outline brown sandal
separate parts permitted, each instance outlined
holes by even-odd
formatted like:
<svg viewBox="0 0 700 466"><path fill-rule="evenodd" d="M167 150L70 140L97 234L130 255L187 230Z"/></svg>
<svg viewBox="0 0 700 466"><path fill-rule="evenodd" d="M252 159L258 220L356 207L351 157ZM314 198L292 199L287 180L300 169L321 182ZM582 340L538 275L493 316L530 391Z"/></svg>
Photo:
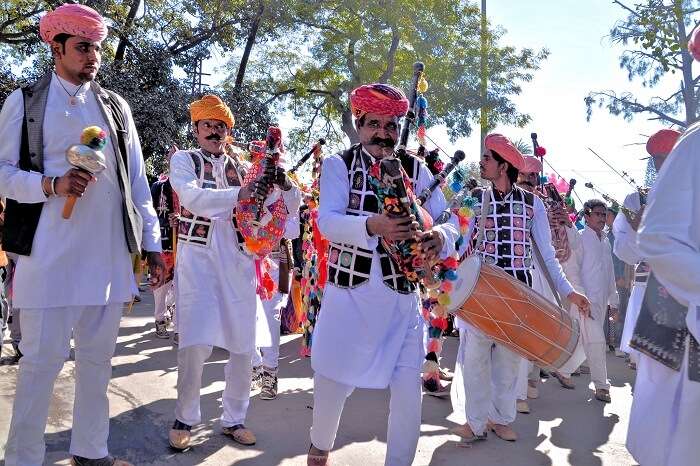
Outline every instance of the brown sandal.
<svg viewBox="0 0 700 466"><path fill-rule="evenodd" d="M326 452L322 455L316 455L311 453L311 448L316 448L311 445L308 452L307 457L307 466L330 466L329 457L330 452ZM321 451L323 450L318 450Z"/></svg>
<svg viewBox="0 0 700 466"><path fill-rule="evenodd" d="M238 424L230 427L223 427L223 434L232 438L236 442L242 445L246 446L250 446L256 444L256 438L253 432L242 424Z"/></svg>

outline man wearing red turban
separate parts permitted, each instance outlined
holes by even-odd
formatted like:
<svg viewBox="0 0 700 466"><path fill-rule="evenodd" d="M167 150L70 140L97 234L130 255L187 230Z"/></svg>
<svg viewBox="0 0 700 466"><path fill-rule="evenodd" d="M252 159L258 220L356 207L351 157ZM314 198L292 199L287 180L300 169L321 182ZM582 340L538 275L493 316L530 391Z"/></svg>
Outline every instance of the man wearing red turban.
<svg viewBox="0 0 700 466"><path fill-rule="evenodd" d="M637 190L627 195L623 203L624 207L629 211L638 213L634 218L626 216L622 208L618 213L613 224L613 233L615 240L613 244L613 252L619 259L635 268L635 276L625 314L620 345L620 350L629 354L632 366L635 367L638 359L638 352L629 346L645 292L649 272L647 264L641 255L637 243L637 231L642 218L646 203L646 199L649 188L645 189ZM652 135L647 141L646 150L653 162L655 169L659 171L682 133L672 129L661 129Z"/></svg>
<svg viewBox="0 0 700 466"><path fill-rule="evenodd" d="M547 213L540 198L515 185L520 170L526 169L525 158L511 142L502 134L490 134L485 139L485 149L480 162L481 177L491 182L491 187L478 194L474 210L475 216L466 237L474 238L472 246L485 263L497 266L532 287L533 248L538 247L544 263L539 265L543 272L549 274L557 292L587 312L589 303L584 296L576 292L565 276L555 256ZM464 348L462 359L465 407L455 406L456 413L466 419L466 423L452 431L468 441L485 439L487 428L504 440L515 441L518 437L510 426L516 416L516 384L521 356L495 341L475 326L460 322L466 329L464 338L459 342Z"/></svg>
<svg viewBox="0 0 700 466"><path fill-rule="evenodd" d="M384 157L392 155L399 136L400 119L408 110L409 102L400 90L384 84L369 84L355 89L349 97L360 144L324 160L320 183L320 202L318 224L321 232L330 242L328 257L328 281L323 293L322 308L313 335L312 364L314 371L314 408L308 465L318 466L327 465L328 455L333 446L345 401L356 387L382 389L390 386L391 394L386 460L384 464L394 466L411 464L415 455L421 424L421 393L420 372L425 354L423 344L423 325L416 286L405 277L379 244L380 237L390 240L403 240L419 237L422 251L428 256L446 257L453 251L458 231L450 222L419 233L417 223L410 217L394 218L381 213L377 198L369 183L368 171ZM426 165L417 158L409 155L402 163L417 193L430 185L433 177ZM424 206L433 217L445 209L446 203L441 191L437 190ZM362 329L361 335L349 329Z"/></svg>
<svg viewBox="0 0 700 466"><path fill-rule="evenodd" d="M159 227L149 191L139 139L128 104L116 94L100 87L94 80L101 64L102 42L108 33L104 19L94 10L83 5L67 4L45 14L38 25L41 38L50 46L55 68L35 83L14 92L5 101L0 116L0 197L8 197L3 243L4 248L18 255L14 284L14 305L21 310L22 354L5 456L7 466L43 464L45 447L43 438L54 382L67 357L71 335L75 341L76 390L70 451L74 465L126 464L108 454L109 408L106 394L123 305L137 293L130 254L146 253L154 286L160 283L163 271ZM103 149L107 168L96 177L73 167L66 159L66 148L80 142L83 128L94 125L104 129L109 140ZM71 218L65 221L60 213L68 196L79 197Z"/></svg>
<svg viewBox="0 0 700 466"><path fill-rule="evenodd" d="M696 435L700 423L697 416L700 403L700 371L697 363L700 359L699 291L700 275L700 190L698 186L700 139L700 128L696 122L682 133L671 130L661 130L650 138L647 149L659 173L650 194L634 192L625 199L625 206L640 213L630 220L619 214L614 223L616 237L615 254L630 265L638 262L623 331L623 344L627 343L631 350L636 350L637 374L626 445L635 460L641 465L688 466L695 464L700 456L700 447ZM689 48L697 47L700 30L696 29L689 44ZM625 240L618 246L622 234Z"/></svg>

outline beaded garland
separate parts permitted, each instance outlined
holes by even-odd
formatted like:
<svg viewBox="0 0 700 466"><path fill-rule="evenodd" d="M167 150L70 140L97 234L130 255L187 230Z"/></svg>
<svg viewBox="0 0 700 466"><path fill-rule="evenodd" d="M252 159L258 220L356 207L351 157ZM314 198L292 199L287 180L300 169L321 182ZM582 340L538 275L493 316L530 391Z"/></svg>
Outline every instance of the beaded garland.
<svg viewBox="0 0 700 466"><path fill-rule="evenodd" d="M457 252L439 263L433 269L438 286L429 288L423 293L422 306L422 314L428 326L428 338L426 359L423 368L423 381L427 389L431 391L437 391L440 385L440 378L439 356L442 350L442 336L448 325L448 314L447 307L451 302L450 294L453 289L453 283L457 278L456 270L459 265L459 256ZM464 242L474 215L473 209L476 199L468 195L457 205L451 206L452 214L458 218L460 234L456 242L456 249L459 249ZM465 187L467 179L463 169L457 168L443 188L444 197L450 202Z"/></svg>

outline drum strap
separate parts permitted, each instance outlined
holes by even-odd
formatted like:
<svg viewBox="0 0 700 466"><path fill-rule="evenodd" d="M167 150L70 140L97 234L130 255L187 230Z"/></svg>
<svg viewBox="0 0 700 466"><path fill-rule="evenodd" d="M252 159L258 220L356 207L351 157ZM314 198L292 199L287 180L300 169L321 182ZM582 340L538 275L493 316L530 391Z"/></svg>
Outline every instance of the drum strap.
<svg viewBox="0 0 700 466"><path fill-rule="evenodd" d="M484 239L485 229L485 225L487 217L488 217L491 203L491 188L486 188L482 194L482 199L481 214L479 220L479 229L476 241L473 250L478 251Z"/></svg>
<svg viewBox="0 0 700 466"><path fill-rule="evenodd" d="M540 250L533 236L531 234L532 250L534 251L537 263L546 279L549 286L552 292L559 307L563 308L560 296L555 287L552 277L547 268Z"/></svg>

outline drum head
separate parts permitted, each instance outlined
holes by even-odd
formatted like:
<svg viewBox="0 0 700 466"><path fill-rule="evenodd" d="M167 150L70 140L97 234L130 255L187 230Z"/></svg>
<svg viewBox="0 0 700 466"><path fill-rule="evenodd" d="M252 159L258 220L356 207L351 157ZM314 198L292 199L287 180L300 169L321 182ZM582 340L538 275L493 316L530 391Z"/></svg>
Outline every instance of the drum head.
<svg viewBox="0 0 700 466"><path fill-rule="evenodd" d="M478 279L481 267L481 258L477 255L472 255L465 258L460 264L457 270L457 279L453 283L453 290L450 295L451 301L447 307L449 312L454 312L461 308L473 291Z"/></svg>

